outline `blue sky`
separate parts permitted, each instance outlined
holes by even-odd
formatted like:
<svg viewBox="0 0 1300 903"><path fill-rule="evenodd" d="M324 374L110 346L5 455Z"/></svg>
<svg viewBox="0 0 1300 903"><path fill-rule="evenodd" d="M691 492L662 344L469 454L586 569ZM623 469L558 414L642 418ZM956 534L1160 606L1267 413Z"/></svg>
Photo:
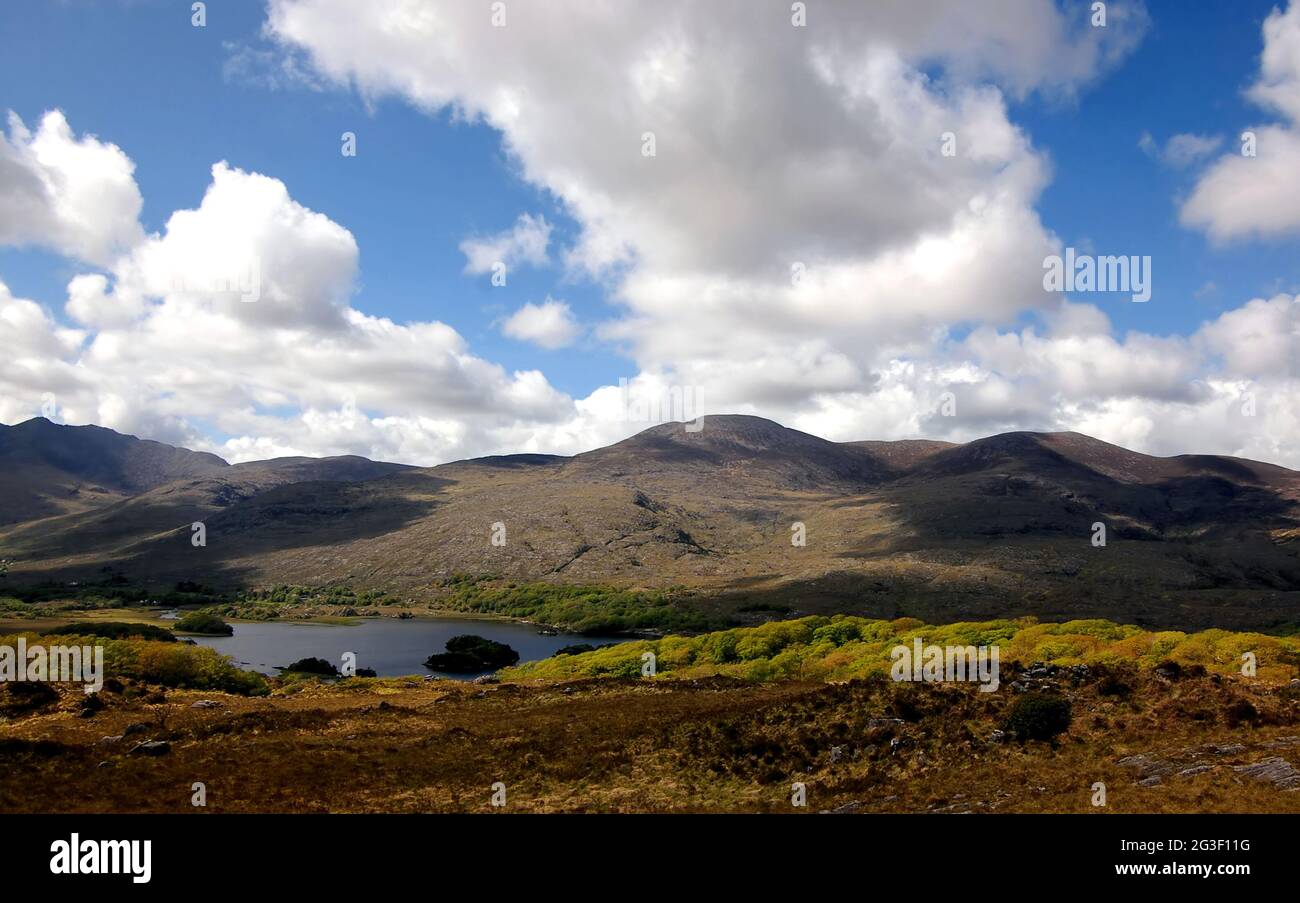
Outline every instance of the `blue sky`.
<svg viewBox="0 0 1300 903"><path fill-rule="evenodd" d="M187 402L176 389L61 390L75 418L149 432L239 457L253 450L409 454L430 462L468 452L581 449L635 430L594 428L586 421L621 378L673 373L722 402L837 438L942 434L958 438L1001 428L1082 428L1155 451L1172 451L1200 430L1195 407L1222 386L1182 394L1177 386L1215 377L1239 384L1259 374L1223 374L1222 353L1203 352L1177 373L1145 374L1110 391L1073 399L1068 379L1030 373L1020 364L973 358L964 343L981 328L1044 333L1051 309L1031 300L949 303L886 336L873 320L852 349L816 316L797 342L763 294L783 262L742 270L765 236L720 243L716 272L689 253L720 233L667 235L694 211L656 209L656 193L618 195L620 185L575 147L571 171L561 139L537 137L544 113L562 131L566 125L565 93L550 101L540 83L566 54L548 55L553 34L519 34L519 1L511 37L538 54L536 73L525 58L500 83L526 99L520 126L504 125L491 93L478 97L439 68L470 67L464 58L385 50L378 3L372 20L340 24L338 34L356 33L355 48L340 47L332 30L348 8L324 0L209 4L206 27L192 28L188 2L70 2L6 5L0 12L0 103L35 131L46 110L63 110L74 136L116 145L133 163L144 233L163 235L172 212L199 207L216 162L281 181L294 202L351 232L359 252L349 306L373 318L447 324L464 340L471 368L497 369L482 396L524 391L516 374L539 370L549 388L476 421L448 402L409 412L383 392L357 389L362 415L373 424L409 419L401 441L366 432L296 443L284 437L304 432L303 411L324 411L329 403L289 389L278 402L275 376L246 374L214 357L233 385L227 401ZM1214 162L1235 150L1243 127L1286 121L1246 94L1261 76L1264 24L1277 4L1149 2L1115 63L1098 62L1080 49L1098 37L1081 26L1084 4L1024 1L1013 19L1061 23L1076 34L1046 61L997 23L973 29L968 47L938 37L917 51L908 32L884 33L926 92L918 118L957 109L963 89L993 88L1047 174L1040 191L1013 185L1018 207L1039 217L1043 236L1091 253L1150 255L1155 294L1145 305L1112 294L1073 299L1105 314L1119 357L1161 354L1161 345L1124 345L1126 335L1187 337L1251 300L1300 290L1296 231L1286 225L1220 242L1180 219L1180 210ZM54 328L79 327L64 308L70 279L96 269L125 285L116 263L84 261L45 240L0 243L0 277L12 296L40 304ZM508 287L492 287L486 274L467 273L462 241L509 230L521 214L542 215L553 227L545 265L512 265ZM565 300L584 334L559 348L503 335L502 322L522 306L549 298ZM863 251L845 252L842 232L812 237L847 273L935 232L935 222L904 225L889 239L862 213ZM661 319L655 289L678 281L713 289L728 280L728 300L670 302L705 311L699 325ZM594 233L614 235L633 249L632 263L574 266L564 255L590 247ZM928 411L944 379L971 388L975 417L945 424ZM1209 430L1215 450L1264 453L1288 443L1285 424L1272 421L1249 444L1235 443L1219 422ZM1160 158L1160 148L1179 134L1222 138L1222 145L1183 166ZM1028 156L1011 152L993 167L964 173L952 193L979 192ZM998 71L1001 39L1026 67L974 78L957 62L973 54ZM64 384L84 376L99 325L62 361ZM11 421L45 395L29 377L0 415ZM622 103L603 77L587 74L581 102ZM711 204L710 188L675 175L662 189ZM1157 415L1135 403L1179 407L1179 430L1162 433ZM576 12L574 55L585 29L618 28ZM763 192L769 168L750 179L737 176L735 192ZM701 83L698 100L672 109L679 118L718 97ZM241 376L267 384L245 399L233 391ZM900 366L927 371L905 388L894 385ZM340 133L357 133L357 156L340 155ZM1063 87L1050 67L1070 68L1078 50L1077 72ZM628 41L650 30L628 12ZM741 335L769 311L771 331ZM1030 400L997 408L992 399L1021 393ZM824 222L860 214L849 208L825 211ZM732 358L714 351L733 334L737 350ZM429 98L453 95L465 116ZM436 435L410 440L416 419ZM900 414L896 393L907 391L913 410ZM1136 417L1150 421L1144 432L1120 426ZM1290 407L1289 388L1278 388L1273 403ZM735 319L708 319L729 302ZM428 61L417 86L401 83ZM450 18L435 29L471 28ZM845 303L827 290L826 310ZM1123 35L1126 23L1113 19L1108 31ZM697 57L711 45L686 42ZM880 336L875 357L861 350Z"/></svg>
<svg viewBox="0 0 1300 903"><path fill-rule="evenodd" d="M205 29L190 27L189 3L160 2L80 2L9 5L0 13L9 42L0 64L0 106L34 123L46 109L61 108L76 128L117 144L133 158L144 203L142 221L149 231L160 231L173 210L196 206L207 186L210 165L220 160L282 179L300 202L352 230L361 248L361 270L356 303L361 310L401 320L437 318L455 327L479 349L509 368L544 365L551 380L565 391L584 394L607 378L630 375L615 353L594 344L553 353L503 338L492 324L520 304L553 295L594 316L602 315L602 291L588 283L570 281L555 269L522 268L500 291L482 277L463 274L465 259L457 246L467 236L507 229L521 210L542 212L563 231L572 227L553 198L517 178L495 131L482 124L455 123L447 113L429 116L393 99L370 106L350 90L271 89L224 72L234 44L263 48L258 36L266 13L258 2L212 4ZM37 298L59 298L76 268L45 252L2 249L0 271L15 292ZM345 130L359 134L359 154L345 160L338 151Z"/></svg>
<svg viewBox="0 0 1300 903"><path fill-rule="evenodd" d="M1179 224L1175 199L1187 193L1194 171L1161 166L1138 150L1138 136L1147 131L1160 141L1178 133L1222 134L1231 143L1246 126L1270 119L1242 95L1257 73L1261 22L1277 4L1271 2L1211 3L1149 2L1152 24L1139 49L1119 69L1079 96L1077 107L1031 103L1017 118L1052 158L1055 174L1039 205L1044 221L1068 243L1078 246L1089 240L1101 252L1151 254L1159 268L1157 304L1108 306L1120 326L1159 332L1189 332L1205 319L1239 304L1243 298L1296 290L1300 279L1300 256L1295 238L1266 242L1235 242L1220 247Z"/></svg>

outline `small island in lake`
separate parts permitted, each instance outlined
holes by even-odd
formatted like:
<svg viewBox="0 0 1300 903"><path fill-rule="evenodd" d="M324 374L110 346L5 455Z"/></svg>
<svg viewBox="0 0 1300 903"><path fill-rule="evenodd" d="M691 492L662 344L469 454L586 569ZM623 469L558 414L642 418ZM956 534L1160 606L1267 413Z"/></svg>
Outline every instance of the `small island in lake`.
<svg viewBox="0 0 1300 903"><path fill-rule="evenodd" d="M450 639L445 643L446 652L432 654L424 664L431 670L453 673L470 673L491 670L516 664L520 657L518 652L508 645L474 635L460 635Z"/></svg>

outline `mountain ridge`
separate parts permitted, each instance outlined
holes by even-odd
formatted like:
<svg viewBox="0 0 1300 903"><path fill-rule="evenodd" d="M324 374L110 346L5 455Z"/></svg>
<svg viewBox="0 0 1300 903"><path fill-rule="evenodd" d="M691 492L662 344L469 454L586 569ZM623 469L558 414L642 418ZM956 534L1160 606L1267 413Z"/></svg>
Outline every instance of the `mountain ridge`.
<svg viewBox="0 0 1300 903"><path fill-rule="evenodd" d="M1104 616L1139 622L1246 627L1300 620L1300 473L1277 465L1215 455L1148 456L1075 433L1010 432L959 444L930 440L832 442L749 414L705 417L699 432L678 423L658 424L609 446L572 456L497 455L421 468L357 458L291 458L211 468L130 494L123 490L35 520L0 522L0 557L12 560L10 584L112 579L159 587L183 581L227 589L289 583L382 589L415 600L434 599L457 574L486 575L502 580L682 588L729 610L843 611L872 616L977 617L1029 613L1062 618ZM190 524L205 523L207 546L191 546ZM1106 547L1091 544L1098 522L1108 530ZM508 539L496 546L490 538L499 523Z"/></svg>

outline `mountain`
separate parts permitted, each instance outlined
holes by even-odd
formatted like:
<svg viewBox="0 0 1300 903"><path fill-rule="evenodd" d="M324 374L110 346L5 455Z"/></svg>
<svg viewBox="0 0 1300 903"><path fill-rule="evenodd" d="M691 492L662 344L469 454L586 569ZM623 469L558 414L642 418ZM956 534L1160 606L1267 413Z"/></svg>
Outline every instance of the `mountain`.
<svg viewBox="0 0 1300 903"><path fill-rule="evenodd" d="M119 477L102 500L83 500L82 508L19 523L21 511L0 504L0 557L13 560L9 581L116 579L162 587L184 580L228 588L288 583L381 589L414 599L435 599L453 574L490 575L506 580L684 588L716 611L852 612L877 617L917 616L933 621L1029 614L1055 619L1105 617L1149 625L1265 627L1300 621L1300 473L1277 466L1222 456L1150 457L1075 433L1009 433L961 444L923 440L835 443L752 416L709 416L697 432L680 423L657 425L614 445L575 456L504 455L417 469L350 458L288 459L231 466L186 452L117 436L144 456L138 465L121 451L114 472L153 474L133 491ZM50 438L39 461L12 469L11 480L60 460L59 473L106 472L107 463L77 460L81 428L45 426L69 444ZM162 482L167 469L146 460L202 469ZM192 546L190 524L204 522L207 546ZM1106 545L1093 545L1095 523L1106 526ZM504 546L489 541L498 523L506 530Z"/></svg>
<svg viewBox="0 0 1300 903"><path fill-rule="evenodd" d="M59 426L44 418L36 418L15 426L0 425L0 493L5 501L0 507L0 526L52 515L83 511L180 479L218 473L231 466L219 457L124 435L96 426Z"/></svg>

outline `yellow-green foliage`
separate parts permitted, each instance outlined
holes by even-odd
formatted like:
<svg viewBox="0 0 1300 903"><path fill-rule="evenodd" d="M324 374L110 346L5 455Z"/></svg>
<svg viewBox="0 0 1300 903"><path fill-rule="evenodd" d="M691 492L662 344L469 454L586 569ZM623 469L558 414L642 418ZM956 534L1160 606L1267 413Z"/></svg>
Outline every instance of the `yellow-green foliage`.
<svg viewBox="0 0 1300 903"><path fill-rule="evenodd" d="M644 652L654 652L658 675L689 678L719 674L760 681L789 678L840 680L890 672L890 650L896 645L910 645L917 636L927 645L999 646L1001 662L1048 662L1065 665L1131 661L1148 668L1168 659L1222 673L1240 673L1243 653L1254 652L1260 679L1281 681L1295 676L1300 639L1212 629L1188 635L1177 631L1149 632L1133 626L1092 619L1040 625L1033 618L958 623L934 626L909 618L887 621L840 615L832 617L816 616L688 637L673 636L654 641L643 640L607 646L585 654L559 656L506 669L501 675L509 679L564 679L607 676L640 676Z"/></svg>
<svg viewBox="0 0 1300 903"><path fill-rule="evenodd" d="M29 632L22 635L29 645L103 646L105 677L128 678L170 687L206 690L218 690L246 695L264 695L269 692L269 686L260 674L237 668L228 657L208 647L178 643L155 642L136 638L113 639L91 636L57 635L47 636ZM16 646L19 634L0 637L0 646Z"/></svg>

